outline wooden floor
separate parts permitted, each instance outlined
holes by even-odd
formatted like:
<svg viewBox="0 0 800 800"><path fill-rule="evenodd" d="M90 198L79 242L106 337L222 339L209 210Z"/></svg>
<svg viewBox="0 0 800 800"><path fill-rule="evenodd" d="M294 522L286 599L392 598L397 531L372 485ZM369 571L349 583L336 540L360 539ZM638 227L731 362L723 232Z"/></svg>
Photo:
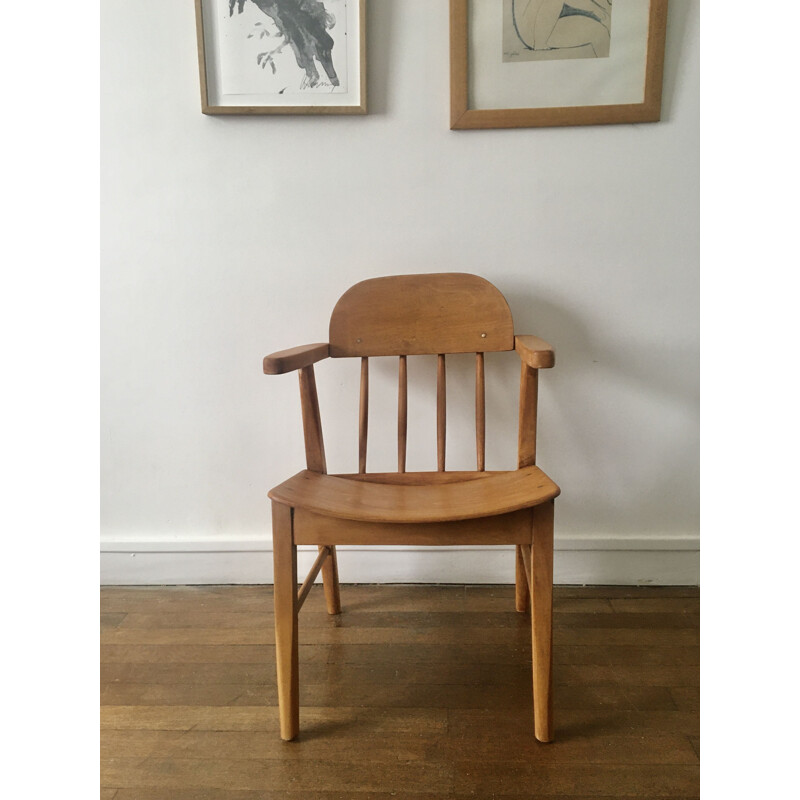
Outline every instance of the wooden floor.
<svg viewBox="0 0 800 800"><path fill-rule="evenodd" d="M102 800L322 800L430 800L442 798L695 798L699 796L699 590L690 588L557 587L555 601L555 743L536 743L531 725L530 616L514 612L513 586L342 586L343 615L329 618L320 586L313 589L300 616L301 735L295 743L279 740L270 587L109 587L101 590Z"/></svg>

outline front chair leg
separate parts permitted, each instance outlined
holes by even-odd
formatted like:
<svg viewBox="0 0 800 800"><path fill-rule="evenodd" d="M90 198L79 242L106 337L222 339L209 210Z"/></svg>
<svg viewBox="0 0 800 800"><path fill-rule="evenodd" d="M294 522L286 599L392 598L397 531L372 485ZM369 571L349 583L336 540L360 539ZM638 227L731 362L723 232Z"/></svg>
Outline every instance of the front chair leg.
<svg viewBox="0 0 800 800"><path fill-rule="evenodd" d="M297 549L294 543L292 525L292 510L288 505L272 502L274 577L274 612L276 643L277 679L281 738L288 741L296 737L299 731L298 612L297 603Z"/></svg>
<svg viewBox="0 0 800 800"><path fill-rule="evenodd" d="M532 636L533 693L535 737L542 742L550 742L553 738L552 659L553 559L553 531L554 503L552 500L533 508L533 540L531 550L531 602Z"/></svg>
<svg viewBox="0 0 800 800"><path fill-rule="evenodd" d="M323 585L326 602L327 612L333 615L341 613L341 607L339 586L338 565L335 545L329 546L329 555L323 563L322 570ZM325 549L320 545L319 550Z"/></svg>

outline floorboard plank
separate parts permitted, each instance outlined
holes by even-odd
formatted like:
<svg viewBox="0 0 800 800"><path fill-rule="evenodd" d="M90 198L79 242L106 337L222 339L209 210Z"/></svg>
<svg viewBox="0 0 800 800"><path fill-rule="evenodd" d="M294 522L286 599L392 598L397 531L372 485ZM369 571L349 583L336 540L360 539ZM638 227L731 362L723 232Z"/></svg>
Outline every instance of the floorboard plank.
<svg viewBox="0 0 800 800"><path fill-rule="evenodd" d="M529 625L453 629L445 628L421 628L319 627L304 626L300 624L300 645L329 644L339 645L404 643L411 644L525 644L525 636L530 636ZM163 628L159 629L115 628L102 633L101 643L107 645L163 645L167 644L220 645L274 645L274 633L266 625L252 628ZM693 627L681 627L660 629L616 627L593 627L583 628L570 626L554 629L554 645L606 645L699 646L699 631Z"/></svg>
<svg viewBox="0 0 800 800"><path fill-rule="evenodd" d="M347 792L387 792L400 789L419 792L449 792L453 784L453 767L440 762L406 762L382 763L378 770L365 758L370 750L365 742L361 749L350 748L351 760L320 761L312 757L285 759L234 759L162 758L158 757L101 759L101 768L106 783L121 788L146 788L175 789L196 788L262 790L267 786L273 791L311 792L323 787L330 791ZM302 748L302 741L297 741L287 747Z"/></svg>
<svg viewBox="0 0 800 800"><path fill-rule="evenodd" d="M166 730L185 731L192 730L225 731L278 731L277 706L258 705L234 707L198 706L108 706L101 708L101 729L106 730ZM338 729L346 725L359 734L365 736L396 734L400 735L441 736L447 732L447 709L400 708L396 709L352 707L317 707L302 705L302 717L305 725L319 732Z"/></svg>
<svg viewBox="0 0 800 800"><path fill-rule="evenodd" d="M518 763L507 765L500 771L494 763L483 763L476 761L454 764L454 791L459 792L472 792L478 796L487 797L528 792L532 795L554 795L577 794L588 795L612 793L615 797L630 796L645 798L681 795L692 796L696 794L699 781L699 767L695 765L637 765L634 770L629 765L583 764L564 764Z"/></svg>
<svg viewBox="0 0 800 800"><path fill-rule="evenodd" d="M348 793L344 792L315 791L309 792L250 790L210 789L194 788L189 790L149 788L145 789L119 789L113 800L355 800L425 800L441 800L445 797L449 800L476 800L476 794L426 793L397 791ZM639 800L634 796L566 795L560 794L548 796L560 800ZM530 793L523 794L502 794L503 800L533 800ZM659 800L696 800L697 795L689 797L663 797ZM493 794L488 797L502 797Z"/></svg>
<svg viewBox="0 0 800 800"><path fill-rule="evenodd" d="M279 740L271 586L175 587L105 587L101 592L101 800L415 800L483 798L570 800L690 799L699 797L699 590L695 587L556 587L554 593L554 699L557 740L545 746L534 740L531 707L530 616L514 612L514 586L342 586L343 615L328 616L321 587L312 589L300 618L301 732L297 742Z"/></svg>
<svg viewBox="0 0 800 800"><path fill-rule="evenodd" d="M494 683L502 685L525 685L530 677L530 667L526 660L511 664L471 662L466 660L428 663L408 659L392 661L381 660L369 664L349 663L342 677L350 684L456 684L481 686ZM243 662L228 663L158 662L136 663L112 662L101 665L101 680L105 685L122 683L211 685L218 684L265 685L274 679L275 666L265 659L255 663ZM556 664L554 671L555 684L619 684L629 686L660 686L680 688L700 685L698 672L695 666ZM300 659L304 683L321 683L338 677L342 663L324 662L319 658L304 661L305 651Z"/></svg>

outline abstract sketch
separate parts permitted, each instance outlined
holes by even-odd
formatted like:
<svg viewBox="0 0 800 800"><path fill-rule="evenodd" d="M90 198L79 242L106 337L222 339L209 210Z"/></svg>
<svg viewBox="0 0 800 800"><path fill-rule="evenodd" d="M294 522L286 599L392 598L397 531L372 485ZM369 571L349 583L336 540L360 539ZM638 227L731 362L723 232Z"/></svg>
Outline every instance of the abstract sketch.
<svg viewBox="0 0 800 800"><path fill-rule="evenodd" d="M610 52L612 0L505 0L503 26L503 61L521 61L590 58L607 58Z"/></svg>
<svg viewBox="0 0 800 800"><path fill-rule="evenodd" d="M224 5L229 22L227 29L226 54L229 62L239 61L234 73L235 80L244 81L252 89L257 78L254 69L261 73L260 85L266 90L281 94L286 91L342 91L342 79L335 65L338 50L344 50L346 31L346 0L217 0ZM328 9L333 6L341 9L341 21ZM233 25L241 14L245 15L241 23ZM339 35L336 40L332 34L336 28ZM340 60L346 66L343 51ZM230 55L236 49L236 56Z"/></svg>

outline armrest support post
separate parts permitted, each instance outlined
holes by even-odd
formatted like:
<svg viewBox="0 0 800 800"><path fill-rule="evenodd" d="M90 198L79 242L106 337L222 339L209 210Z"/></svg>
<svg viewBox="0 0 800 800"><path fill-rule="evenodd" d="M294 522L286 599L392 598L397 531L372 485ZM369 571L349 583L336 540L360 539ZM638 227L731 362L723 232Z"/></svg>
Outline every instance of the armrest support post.
<svg viewBox="0 0 800 800"><path fill-rule="evenodd" d="M301 368L299 374L300 393L307 468L311 471L325 474L327 471L319 405L313 364Z"/></svg>
<svg viewBox="0 0 800 800"><path fill-rule="evenodd" d="M519 354L521 361L518 449L518 464L520 468L534 465L536 461L537 416L538 408L538 370L554 367L555 361L554 349L550 344L536 336L521 335L515 337L515 349Z"/></svg>
<svg viewBox="0 0 800 800"><path fill-rule="evenodd" d="M519 415L518 446L518 467L521 468L534 465L536 460L537 415L538 407L538 370L529 366L523 361L521 365Z"/></svg>
<svg viewBox="0 0 800 800"><path fill-rule="evenodd" d="M263 358L263 370L265 374L274 375L298 371L307 468L311 471L325 474L327 470L317 390L313 364L329 356L330 349L328 343L317 343L295 347L274 353Z"/></svg>

